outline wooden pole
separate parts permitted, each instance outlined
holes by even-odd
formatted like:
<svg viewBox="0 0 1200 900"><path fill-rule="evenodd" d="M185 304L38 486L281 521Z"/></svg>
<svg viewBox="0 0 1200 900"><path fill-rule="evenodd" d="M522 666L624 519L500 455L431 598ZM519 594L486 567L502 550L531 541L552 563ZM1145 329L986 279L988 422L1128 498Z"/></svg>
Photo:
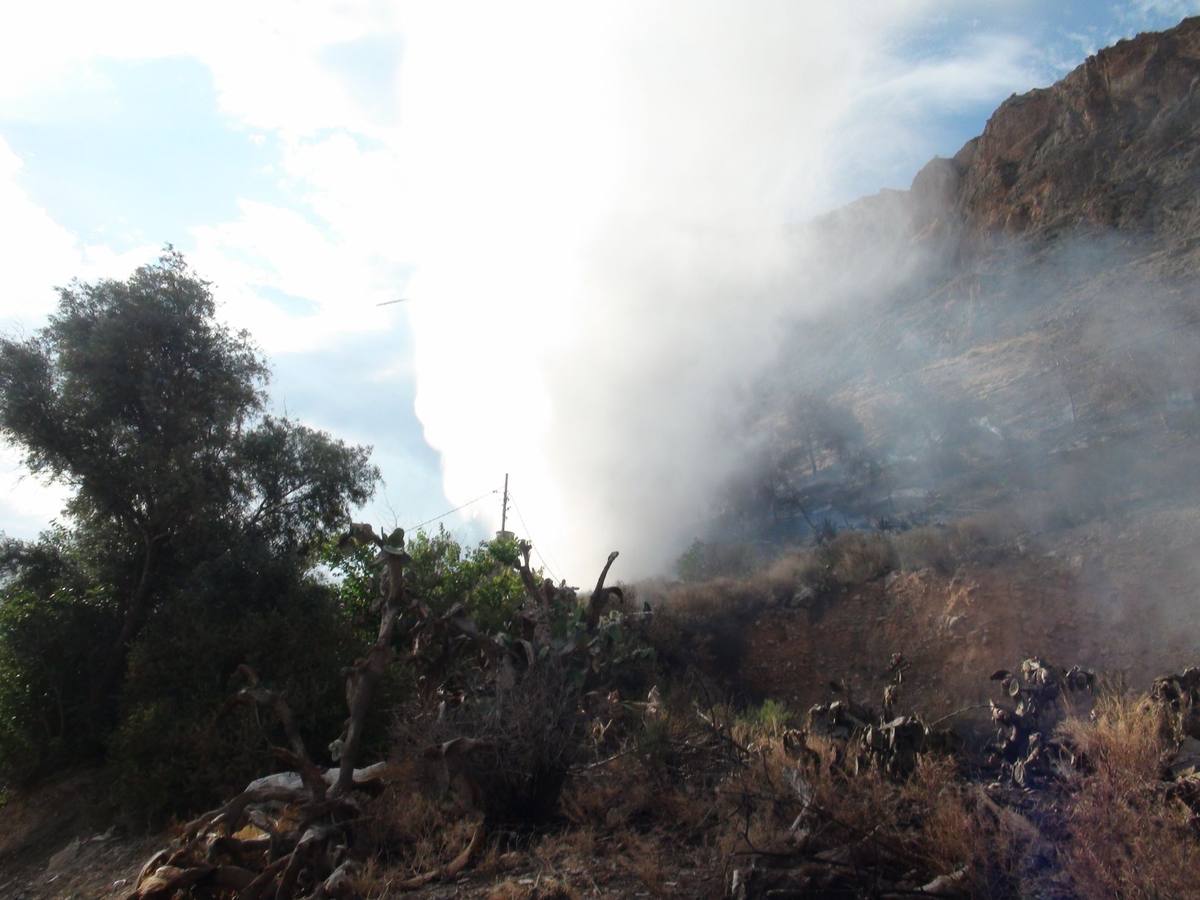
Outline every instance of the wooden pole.
<svg viewBox="0 0 1200 900"><path fill-rule="evenodd" d="M503 495L501 532L506 532L506 525L508 502L508 487L509 475L507 472L505 476Z"/></svg>

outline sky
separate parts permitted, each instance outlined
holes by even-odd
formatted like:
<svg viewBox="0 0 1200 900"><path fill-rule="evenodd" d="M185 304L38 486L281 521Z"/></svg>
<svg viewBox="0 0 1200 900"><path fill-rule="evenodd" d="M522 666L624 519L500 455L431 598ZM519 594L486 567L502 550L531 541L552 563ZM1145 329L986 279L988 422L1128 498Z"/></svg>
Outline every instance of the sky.
<svg viewBox="0 0 1200 900"><path fill-rule="evenodd" d="M1200 12L1200 0L1059 3L886 0L824 4L762 0L639 0L635 2L286 2L178 4L115 0L108 3L25 4L8 12L0 41L0 330L30 335L54 307L56 284L127 275L171 242L213 283L224 321L249 331L272 365L271 406L351 442L371 444L385 483L360 519L410 527L467 503L443 522L470 541L497 527L503 474L512 472L515 529L533 538L547 571L578 583L637 519L644 531L664 526L611 488L616 479L640 496L675 492L663 508L678 516L695 482L666 483L663 466L700 432L668 411L734 369L692 362L720 337L744 354L763 337L728 300L767 292L787 250L773 238L779 229L884 187L904 188L928 158L955 153L1009 94L1052 83L1104 45ZM23 475L18 449L0 445L0 531L31 538L59 514L62 491ZM663 464L634 472L641 453Z"/></svg>

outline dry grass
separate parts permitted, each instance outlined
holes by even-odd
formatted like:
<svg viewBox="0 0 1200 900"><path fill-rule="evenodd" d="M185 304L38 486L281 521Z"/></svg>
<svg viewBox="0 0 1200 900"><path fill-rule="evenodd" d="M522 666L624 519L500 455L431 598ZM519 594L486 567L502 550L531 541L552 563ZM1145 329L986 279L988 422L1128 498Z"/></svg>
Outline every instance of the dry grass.
<svg viewBox="0 0 1200 900"><path fill-rule="evenodd" d="M469 842L482 817L478 813L461 805L456 798L443 794L427 766L414 762L396 768L395 780L372 803L368 824L361 838L374 867L361 874L359 881L373 889L362 892L373 895L386 895L388 883L438 868L456 856Z"/></svg>
<svg viewBox="0 0 1200 900"><path fill-rule="evenodd" d="M672 867L691 851L712 869L713 880L751 855L780 855L799 867L810 860L833 878L860 878L853 889L868 892L903 883L917 888L940 878L962 894L977 897L1052 895L1152 898L1200 896L1192 874L1197 845L1187 807L1172 796L1161 779L1164 757L1172 748L1159 712L1148 703L1112 694L1100 698L1090 719L1071 716L1060 725L1057 736L1087 762L1078 772L1063 772L1051 817L1022 811L1022 803L991 797L985 787L964 777L955 760L922 754L912 775L899 781L855 758L851 746L809 736L802 751L796 734L751 717L739 719L732 737L753 749L744 766L729 765L715 783L679 770L666 777L646 758L633 752L568 780L561 806L573 826L541 838L524 855L525 863L547 876L535 888L526 880L502 882L491 896L518 898L576 896L569 887L605 857L656 896L670 891ZM679 727L667 727L667 744L684 740ZM419 836L424 819L405 825Z"/></svg>
<svg viewBox="0 0 1200 900"><path fill-rule="evenodd" d="M1092 771L1071 775L1068 820L1070 844L1063 855L1063 869L1080 895L1131 898L1200 897L1200 885L1195 876L1197 842L1189 808L1171 794L1160 779L1163 759L1169 748L1164 740L1161 713L1148 703L1119 696L1101 698L1090 721L1071 719L1060 726L1060 734L1082 752Z"/></svg>
<svg viewBox="0 0 1200 900"><path fill-rule="evenodd" d="M496 885L488 894L488 900L580 900L581 894L569 884L553 877L532 879L532 883L524 883L519 880L509 879Z"/></svg>
<svg viewBox="0 0 1200 900"><path fill-rule="evenodd" d="M979 788L963 781L951 760L922 755L911 778L897 783L878 770L863 768L854 776L846 772L847 761L836 744L810 737L808 746L817 754L801 764L780 740L769 738L756 742L761 748L754 763L723 785L720 794L722 832L716 844L724 858L736 859L750 853L789 854L799 858L832 858L897 880L917 872L923 882L939 876L955 876L958 887L980 897L1019 896L1022 864L1037 839L1037 830L1021 817L999 809Z"/></svg>
<svg viewBox="0 0 1200 900"><path fill-rule="evenodd" d="M884 576L898 567L899 559L892 541L888 535L875 532L850 531L840 534L827 544L817 549L815 553L815 562L826 569L836 587L847 587L862 584Z"/></svg>
<svg viewBox="0 0 1200 900"><path fill-rule="evenodd" d="M627 871L638 879L645 888L654 896L661 896L665 894L665 879L661 845L651 837L630 833L623 838L620 845L621 852L620 863Z"/></svg>
<svg viewBox="0 0 1200 900"><path fill-rule="evenodd" d="M892 540L901 568L911 571L928 568L951 575L965 562L994 561L1010 548L1022 530L1022 519L1013 510L1001 509L992 512L974 515L944 526L925 526L894 534Z"/></svg>

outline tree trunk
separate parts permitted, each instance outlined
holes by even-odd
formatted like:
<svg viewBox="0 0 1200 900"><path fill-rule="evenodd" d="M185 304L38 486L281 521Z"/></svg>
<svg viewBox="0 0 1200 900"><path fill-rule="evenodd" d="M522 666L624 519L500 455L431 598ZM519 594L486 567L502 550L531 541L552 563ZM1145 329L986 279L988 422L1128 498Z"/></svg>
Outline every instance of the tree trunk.
<svg viewBox="0 0 1200 900"><path fill-rule="evenodd" d="M357 662L348 673L349 719L340 759L339 775L333 791L334 796L342 796L353 787L353 773L360 754L362 735L376 684L383 675L393 656L392 642L397 619L404 601L404 566L408 557L385 552L388 582L377 640L364 659ZM403 547L403 534L399 543Z"/></svg>
<svg viewBox="0 0 1200 900"><path fill-rule="evenodd" d="M93 687L92 696L92 706L101 716L108 718L112 713L111 700L119 693L120 683L123 677L130 648L149 618L152 578L157 556L157 541L147 537L138 581L125 607L121 630L116 641L110 648L101 671Z"/></svg>

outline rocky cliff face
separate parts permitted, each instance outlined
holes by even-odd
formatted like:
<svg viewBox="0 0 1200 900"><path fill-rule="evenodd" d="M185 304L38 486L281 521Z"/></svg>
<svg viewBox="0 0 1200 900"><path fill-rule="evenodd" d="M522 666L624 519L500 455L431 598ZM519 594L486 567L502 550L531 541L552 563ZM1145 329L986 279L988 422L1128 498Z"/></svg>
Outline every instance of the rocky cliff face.
<svg viewBox="0 0 1200 900"><path fill-rule="evenodd" d="M967 143L950 161L936 161L918 175L912 189L917 198L952 196L955 209L975 232L997 229L1013 232L1084 225L1151 230L1197 226L1197 185L1200 180L1200 17L1185 20L1171 31L1140 35L1097 53L1054 86L1011 97L996 110L979 137Z"/></svg>
<svg viewBox="0 0 1200 900"><path fill-rule="evenodd" d="M1047 235L1078 228L1108 229L1157 234L1173 241L1200 230L1200 69L1200 17L1194 17L1167 32L1143 34L1096 53L1054 86L1010 97L993 113L981 135L967 142L953 157L933 159L916 175L909 191L885 191L829 216L825 223L862 229L868 220L898 222L910 238L952 233L975 240L997 235Z"/></svg>
<svg viewBox="0 0 1200 900"><path fill-rule="evenodd" d="M1053 455L1122 443L1132 460L1156 453L1157 442L1200 424L1200 18L1195 17L1166 32L1139 36L1099 52L1054 86L1010 98L954 157L934 159L917 174L909 191L884 191L829 214L805 231L806 269L819 269L812 282L835 295L822 315L803 317L777 366L779 405L760 422L759 431L775 430L781 461L799 437L788 429L787 398L809 391L853 413L864 429L872 453L893 461L894 488L955 496L956 489L932 468L895 462L943 453L951 434L980 446L994 440L995 488L1006 490L1017 476L995 462L1021 453L1035 472ZM803 492L822 477L785 461L772 477L779 493ZM1057 468L1039 486L1070 474ZM1122 469L1096 464L1104 478Z"/></svg>
<svg viewBox="0 0 1200 900"><path fill-rule="evenodd" d="M869 357L876 372L948 380L977 398L999 402L993 418L1025 432L1039 432L1056 422L1103 413L1106 402L1118 406L1126 389L1103 384L1115 368L1144 369L1136 355L1157 352L1172 358L1170 373L1155 375L1163 395L1194 404L1200 379L1195 367L1200 275L1200 20L1197 16L1166 32L1141 35L1099 52L1053 86L1009 98L994 112L983 132L951 158L935 158L916 175L909 191L885 191L830 215L818 227L839 253L852 258L845 268L862 270L864 258L884 256L896 272L909 265L919 278L897 278L881 287L879 300L838 351L847 375L840 384L865 402L886 400L888 392L878 377L863 377L861 361ZM897 334L922 348L891 367ZM1143 372L1116 381L1146 381ZM885 342L868 350L874 332Z"/></svg>

